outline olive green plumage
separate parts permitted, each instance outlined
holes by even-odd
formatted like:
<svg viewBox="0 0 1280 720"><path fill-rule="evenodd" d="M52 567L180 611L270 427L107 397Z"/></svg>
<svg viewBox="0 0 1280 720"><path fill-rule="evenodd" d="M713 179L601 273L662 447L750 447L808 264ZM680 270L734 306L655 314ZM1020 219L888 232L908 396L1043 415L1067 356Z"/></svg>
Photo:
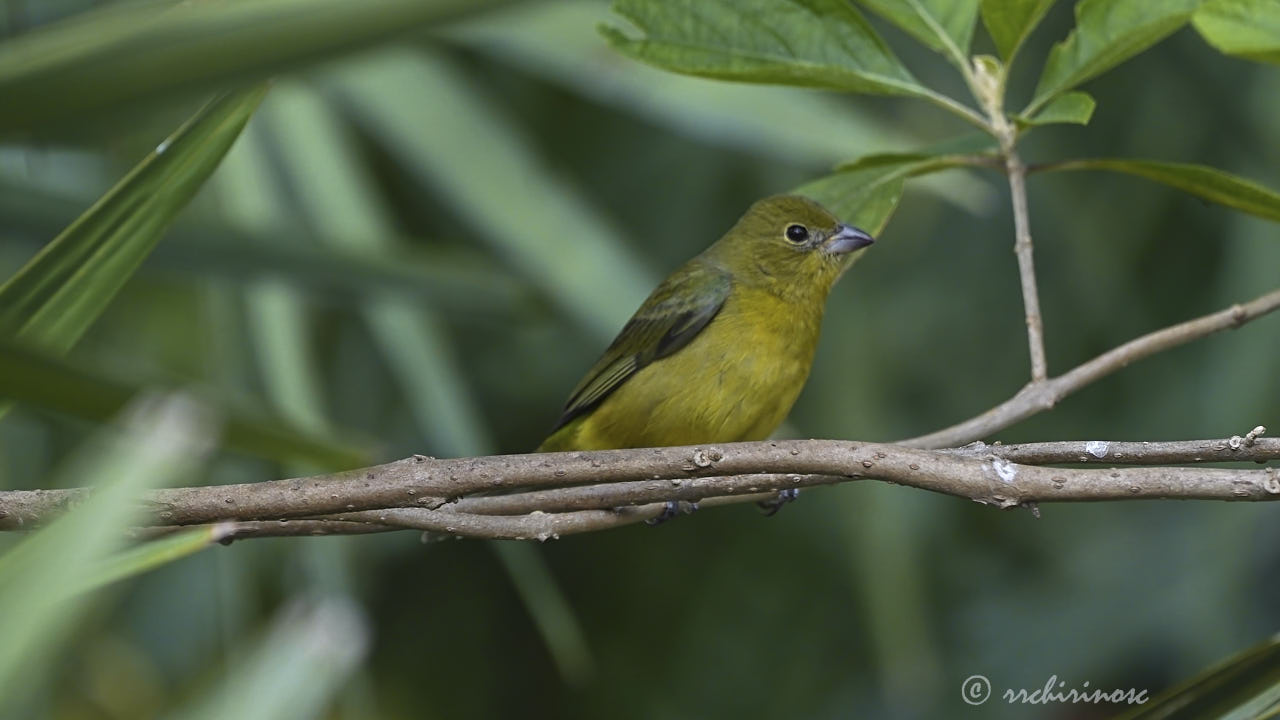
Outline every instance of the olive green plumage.
<svg viewBox="0 0 1280 720"><path fill-rule="evenodd" d="M844 225L814 201L795 196L776 196L756 202L719 241L675 271L653 291L572 393L554 432L539 446L540 451L580 450L662 446L764 439L782 422L806 381L817 343L826 296L837 279L872 240L865 232Z"/></svg>

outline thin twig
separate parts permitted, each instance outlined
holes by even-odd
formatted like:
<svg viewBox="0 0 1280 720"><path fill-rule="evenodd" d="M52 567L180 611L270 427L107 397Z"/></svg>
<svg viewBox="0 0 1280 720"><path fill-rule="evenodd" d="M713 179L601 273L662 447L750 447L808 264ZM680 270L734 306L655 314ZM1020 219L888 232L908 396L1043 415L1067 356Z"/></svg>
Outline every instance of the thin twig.
<svg viewBox="0 0 1280 720"><path fill-rule="evenodd" d="M1276 290L1245 303L1147 334L1104 353L1055 378L1027 385L1012 398L974 417L939 431L901 441L900 445L922 448L953 447L984 438L1040 412L1052 409L1061 399L1094 382L1136 361L1223 330L1236 328L1280 308L1280 290Z"/></svg>
<svg viewBox="0 0 1280 720"><path fill-rule="evenodd" d="M1033 256L1033 247L1029 224L1029 216L1025 183L1026 169L1016 151L1011 144L1004 150L1007 176L1010 187L1015 226L1015 249L1019 271L1030 355L1031 379L1033 384L1045 381L1048 375L1043 333L1043 323L1041 314Z"/></svg>
<svg viewBox="0 0 1280 720"><path fill-rule="evenodd" d="M1007 69L992 60L974 57L973 67L962 68L971 90L987 115L988 130L998 142L1010 188L1015 228L1015 242L1014 249L1018 264L1029 347L1032 386L1047 379L1048 372L1044 346L1043 327L1034 264L1025 181L1027 170L1016 150L1018 126L1006 116L1004 109Z"/></svg>
<svg viewBox="0 0 1280 720"><path fill-rule="evenodd" d="M400 531L406 529L400 526L326 519L285 519L256 521L224 521L220 524L224 529L217 540L225 545L234 540L253 538L370 534L375 533ZM191 529L191 525L158 525L135 528L130 534L131 538L137 540L153 539L174 533Z"/></svg>

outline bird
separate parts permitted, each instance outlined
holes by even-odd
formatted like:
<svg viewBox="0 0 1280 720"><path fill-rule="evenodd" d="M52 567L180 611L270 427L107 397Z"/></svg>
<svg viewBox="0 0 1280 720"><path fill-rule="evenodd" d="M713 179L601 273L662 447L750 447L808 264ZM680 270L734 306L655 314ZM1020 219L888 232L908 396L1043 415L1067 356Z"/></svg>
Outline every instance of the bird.
<svg viewBox="0 0 1280 720"><path fill-rule="evenodd" d="M807 380L817 346L826 298L833 285L875 239L863 230L844 223L814 200L795 195L777 195L756 201L720 239L670 274L647 298L570 394L557 423L537 451L550 452L707 444L767 439L785 419Z"/></svg>

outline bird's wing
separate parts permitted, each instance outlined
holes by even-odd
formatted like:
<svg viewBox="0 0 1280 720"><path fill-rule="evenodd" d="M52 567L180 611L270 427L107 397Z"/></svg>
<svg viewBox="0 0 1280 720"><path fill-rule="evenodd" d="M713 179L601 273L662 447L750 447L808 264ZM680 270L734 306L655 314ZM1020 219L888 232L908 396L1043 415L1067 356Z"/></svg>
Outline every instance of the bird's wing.
<svg viewBox="0 0 1280 720"><path fill-rule="evenodd" d="M731 282L728 274L718 268L694 265L683 268L659 285L628 322L601 358L572 392L561 417L553 430L557 430L575 418L592 410L629 378L648 364L675 353L690 342L719 312L730 292Z"/></svg>

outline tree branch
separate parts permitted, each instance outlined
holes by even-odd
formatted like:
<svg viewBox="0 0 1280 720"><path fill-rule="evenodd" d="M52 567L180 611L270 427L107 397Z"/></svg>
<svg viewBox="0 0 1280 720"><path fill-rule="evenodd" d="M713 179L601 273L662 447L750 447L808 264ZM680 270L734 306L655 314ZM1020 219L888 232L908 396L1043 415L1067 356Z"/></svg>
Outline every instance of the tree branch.
<svg viewBox="0 0 1280 720"><path fill-rule="evenodd" d="M158 525L169 526L237 519L232 537L382 532L396 526L452 536L521 539L545 539L633 523L659 516L669 500L713 505L757 500L781 490L860 479L876 479L966 498L1004 508L1043 502L1156 498L1243 500L1280 500L1280 481L1274 469L1157 467L1091 469L1042 467L1031 463L1193 463L1225 460L1262 462L1280 459L1280 440L1259 438L1259 429L1244 438L1166 443L1068 442L1003 446L980 444L959 449L925 450L882 444L824 440L804 440L572 453L551 453L434 460L419 456L359 471L261 483L159 490L145 496ZM0 492L0 530L32 527L76 500L84 490ZM474 495L483 490L535 488L507 495Z"/></svg>

